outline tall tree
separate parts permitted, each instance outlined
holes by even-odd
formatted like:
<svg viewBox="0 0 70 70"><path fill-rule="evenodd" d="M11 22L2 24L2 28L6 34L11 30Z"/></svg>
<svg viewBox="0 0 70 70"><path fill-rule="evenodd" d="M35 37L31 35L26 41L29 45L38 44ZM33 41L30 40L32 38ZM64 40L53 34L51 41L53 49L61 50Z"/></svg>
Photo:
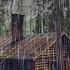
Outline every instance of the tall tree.
<svg viewBox="0 0 70 70"><path fill-rule="evenodd" d="M61 59L63 58L59 58L62 56L60 55L61 53L62 42L61 37L61 1L59 0L55 0L56 9L55 14L56 12L55 17L55 22L56 34L56 54L57 58L56 56L57 63L56 61L56 67L57 69L55 70L60 70L58 69L62 70L61 67Z"/></svg>

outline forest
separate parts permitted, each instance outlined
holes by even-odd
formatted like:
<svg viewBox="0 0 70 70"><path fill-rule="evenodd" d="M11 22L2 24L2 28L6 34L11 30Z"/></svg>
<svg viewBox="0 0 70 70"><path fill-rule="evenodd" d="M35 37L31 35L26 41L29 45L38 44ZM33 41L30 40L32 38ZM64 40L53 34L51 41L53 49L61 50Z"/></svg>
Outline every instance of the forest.
<svg viewBox="0 0 70 70"><path fill-rule="evenodd" d="M21 1L17 0L19 1L15 0L11 0L13 1L7 0L6 1L5 0L1 1L0 2L0 36L6 35L10 33L11 27L11 20L12 22L11 18L11 14L16 14L25 15L24 22L24 34L25 36L28 35L36 33L45 33L49 31L50 32L57 30L55 29L55 25L54 20L55 22L54 18L56 17L56 6L54 2L55 1L40 0L31 0L33 1L29 0L31 1L25 0L27 1L19 0ZM61 2L62 6L61 4L61 10L60 8L61 12L60 10L61 14L60 12L61 18L61 32L66 32L70 37L70 11L69 0L66 0L66 2ZM26 4L26 5L24 4L25 2Z"/></svg>

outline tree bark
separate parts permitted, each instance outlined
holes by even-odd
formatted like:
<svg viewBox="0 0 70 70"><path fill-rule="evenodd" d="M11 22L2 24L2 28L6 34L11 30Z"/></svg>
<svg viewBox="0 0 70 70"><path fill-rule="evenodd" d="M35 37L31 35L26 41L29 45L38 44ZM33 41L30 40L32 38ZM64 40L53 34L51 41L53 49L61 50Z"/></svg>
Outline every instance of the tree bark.
<svg viewBox="0 0 70 70"><path fill-rule="evenodd" d="M56 69L57 70L62 70L61 65L61 59L62 61L61 54L61 49L62 45L61 36L61 1L59 0L55 0L56 8L56 12L54 13L56 13L55 17L55 21L56 33L56 61L57 59L56 66L57 64Z"/></svg>

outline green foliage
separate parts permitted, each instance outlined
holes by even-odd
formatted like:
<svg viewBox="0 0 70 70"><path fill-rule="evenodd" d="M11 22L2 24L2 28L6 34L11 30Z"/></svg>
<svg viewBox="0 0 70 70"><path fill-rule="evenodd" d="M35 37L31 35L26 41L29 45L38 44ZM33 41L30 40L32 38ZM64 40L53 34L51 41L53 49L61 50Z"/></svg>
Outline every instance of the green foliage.
<svg viewBox="0 0 70 70"><path fill-rule="evenodd" d="M0 5L0 36L3 36L5 33L5 14L4 3L3 3L1 4Z"/></svg>

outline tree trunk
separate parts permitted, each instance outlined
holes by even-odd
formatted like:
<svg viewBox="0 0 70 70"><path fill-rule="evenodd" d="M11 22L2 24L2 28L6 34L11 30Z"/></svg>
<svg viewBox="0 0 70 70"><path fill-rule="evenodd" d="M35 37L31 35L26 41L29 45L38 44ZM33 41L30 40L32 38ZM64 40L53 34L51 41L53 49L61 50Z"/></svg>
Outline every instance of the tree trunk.
<svg viewBox="0 0 70 70"><path fill-rule="evenodd" d="M62 58L60 58L61 56L61 49L62 45L61 40L61 1L59 0L55 0L56 8L56 12L54 13L56 13L55 17L55 21L56 33L56 57L57 55L56 60L57 60L56 65L56 70L62 70L61 66L61 62Z"/></svg>

